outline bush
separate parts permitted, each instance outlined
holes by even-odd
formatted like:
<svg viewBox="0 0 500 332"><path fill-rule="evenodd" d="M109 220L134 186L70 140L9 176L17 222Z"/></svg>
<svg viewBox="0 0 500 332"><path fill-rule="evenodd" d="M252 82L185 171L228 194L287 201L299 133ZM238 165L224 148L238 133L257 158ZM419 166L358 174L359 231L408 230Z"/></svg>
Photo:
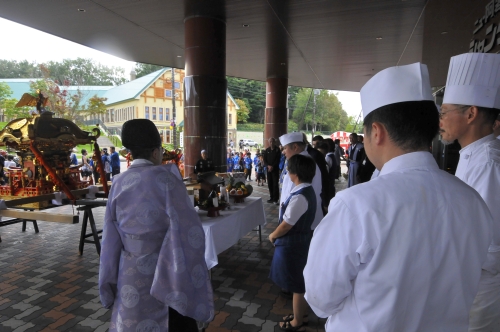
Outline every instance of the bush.
<svg viewBox="0 0 500 332"><path fill-rule="evenodd" d="M242 124L237 124L237 130L240 131L248 131L263 132L264 130L264 124L256 123L244 123Z"/></svg>

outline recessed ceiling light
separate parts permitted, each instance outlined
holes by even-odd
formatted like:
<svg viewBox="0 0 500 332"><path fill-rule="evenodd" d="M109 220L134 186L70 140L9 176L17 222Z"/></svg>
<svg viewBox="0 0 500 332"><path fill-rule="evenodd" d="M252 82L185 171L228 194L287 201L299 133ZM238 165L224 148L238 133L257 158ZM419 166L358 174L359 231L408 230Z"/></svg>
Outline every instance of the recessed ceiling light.
<svg viewBox="0 0 500 332"><path fill-rule="evenodd" d="M447 31L444 31L440 33L443 34L443 35L449 33Z"/></svg>
<svg viewBox="0 0 500 332"><path fill-rule="evenodd" d="M84 12L87 10L83 9L76 9L80 12Z"/></svg>
<svg viewBox="0 0 500 332"><path fill-rule="evenodd" d="M242 24L242 26L246 28L250 26L249 24Z"/></svg>
<svg viewBox="0 0 500 332"><path fill-rule="evenodd" d="M179 58L183 57L181 55L177 55L178 59Z"/></svg>
<svg viewBox="0 0 500 332"><path fill-rule="evenodd" d="M376 40L382 40L382 37L376 37Z"/></svg>

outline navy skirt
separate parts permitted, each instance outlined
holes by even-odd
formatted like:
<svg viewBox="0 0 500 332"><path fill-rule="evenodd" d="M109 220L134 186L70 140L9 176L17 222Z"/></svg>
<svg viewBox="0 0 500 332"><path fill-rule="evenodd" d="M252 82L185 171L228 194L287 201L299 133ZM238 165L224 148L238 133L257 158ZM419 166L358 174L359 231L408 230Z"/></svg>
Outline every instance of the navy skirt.
<svg viewBox="0 0 500 332"><path fill-rule="evenodd" d="M290 292L302 294L305 293L305 286L303 272L306 264L310 242L310 240L305 242L297 243L293 245L282 246L276 245L271 267L269 278L281 288Z"/></svg>

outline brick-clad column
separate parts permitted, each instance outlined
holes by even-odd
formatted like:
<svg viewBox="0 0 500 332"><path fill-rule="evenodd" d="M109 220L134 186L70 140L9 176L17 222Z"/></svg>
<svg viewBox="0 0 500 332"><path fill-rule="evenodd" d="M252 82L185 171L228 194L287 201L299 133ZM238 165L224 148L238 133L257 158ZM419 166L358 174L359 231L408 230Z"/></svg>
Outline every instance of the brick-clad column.
<svg viewBox="0 0 500 332"><path fill-rule="evenodd" d="M185 61L186 75L184 79L184 122L185 170L186 177L191 174L197 161L201 158L200 154L201 150L206 150L209 158L213 160L216 172L226 172L227 119L226 102L227 94L227 86L225 66L226 58L226 24L221 20L209 17L195 16L185 19Z"/></svg>
<svg viewBox="0 0 500 332"><path fill-rule="evenodd" d="M268 78L266 82L266 108L265 117L264 144L267 148L269 145L267 140L272 137L277 139L282 135L287 133L287 129L288 111L287 107L288 87L288 78Z"/></svg>

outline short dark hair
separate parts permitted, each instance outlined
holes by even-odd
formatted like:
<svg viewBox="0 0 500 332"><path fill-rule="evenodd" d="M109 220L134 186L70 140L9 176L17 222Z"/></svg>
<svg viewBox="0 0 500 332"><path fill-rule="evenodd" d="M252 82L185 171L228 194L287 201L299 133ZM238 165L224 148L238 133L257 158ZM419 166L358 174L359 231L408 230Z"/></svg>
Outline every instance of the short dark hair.
<svg viewBox="0 0 500 332"><path fill-rule="evenodd" d="M81 152L81 154L83 154L87 153L87 150L86 149L82 149Z"/></svg>
<svg viewBox="0 0 500 332"><path fill-rule="evenodd" d="M437 135L439 128L439 115L434 101L411 101L396 103L380 107L368 114L364 120L364 125L367 135L370 135L373 122L378 122L384 125L392 142L404 151L409 152L428 149L433 139Z"/></svg>
<svg viewBox="0 0 500 332"><path fill-rule="evenodd" d="M479 113L481 113L484 119L484 123L489 125L489 124L493 125L499 115L500 109L483 107L476 106L477 110L478 109ZM462 113L466 111L466 110L475 105L454 105L461 109Z"/></svg>
<svg viewBox="0 0 500 332"><path fill-rule="evenodd" d="M327 142L323 141L322 141L315 147L318 149L322 149L326 151L326 152L330 152L329 148L329 144Z"/></svg>
<svg viewBox="0 0 500 332"><path fill-rule="evenodd" d="M314 160L310 157L299 154L297 154L289 158L287 169L289 173L297 175L300 181L304 183L311 183L315 175L316 169L316 164Z"/></svg>
<svg viewBox="0 0 500 332"><path fill-rule="evenodd" d="M295 144L300 148L305 149L307 144L303 142L291 142L293 143L289 143L289 145L290 147Z"/></svg>
<svg viewBox="0 0 500 332"><path fill-rule="evenodd" d="M328 144L328 148L327 151L330 152L335 152L335 143L332 138L328 138L323 140L324 143Z"/></svg>
<svg viewBox="0 0 500 332"><path fill-rule="evenodd" d="M148 160L151 158L152 154L152 153L155 148L130 148L130 152L134 160L135 159L144 159Z"/></svg>
<svg viewBox="0 0 500 332"><path fill-rule="evenodd" d="M359 137L358 136L357 133L351 133L349 136L349 137L352 136L355 138Z"/></svg>
<svg viewBox="0 0 500 332"><path fill-rule="evenodd" d="M313 137L312 141L323 141L324 139L322 136L318 135L317 135Z"/></svg>

